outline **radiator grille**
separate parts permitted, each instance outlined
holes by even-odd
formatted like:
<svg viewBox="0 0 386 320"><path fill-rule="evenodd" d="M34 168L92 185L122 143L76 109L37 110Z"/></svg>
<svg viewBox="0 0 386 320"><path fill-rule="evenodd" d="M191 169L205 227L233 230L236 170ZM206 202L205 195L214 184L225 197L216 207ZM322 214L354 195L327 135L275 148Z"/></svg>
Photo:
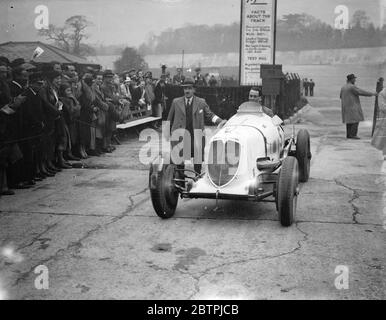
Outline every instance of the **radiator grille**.
<svg viewBox="0 0 386 320"><path fill-rule="evenodd" d="M232 180L236 174L239 165L240 155L240 145L238 142L231 140L224 142L220 140L216 140L211 143L208 161L208 170L209 176L213 183L219 187L223 186Z"/></svg>

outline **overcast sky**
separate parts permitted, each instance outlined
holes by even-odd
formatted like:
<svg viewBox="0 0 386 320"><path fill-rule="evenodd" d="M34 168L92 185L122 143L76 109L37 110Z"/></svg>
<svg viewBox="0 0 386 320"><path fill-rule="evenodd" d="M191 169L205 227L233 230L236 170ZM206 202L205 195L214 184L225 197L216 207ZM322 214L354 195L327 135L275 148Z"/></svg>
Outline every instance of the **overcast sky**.
<svg viewBox="0 0 386 320"><path fill-rule="evenodd" d="M62 25L65 19L73 15L84 15L95 24L87 30L91 37L87 42L109 44L123 44L131 46L139 46L150 32L157 34L166 29L180 27L188 23L193 24L229 24L240 20L240 0L90 0L0 0L0 42L11 41L27 41L38 40L45 41L37 36L37 32L34 26L34 21L37 16L34 12L37 5L46 5L49 10L49 22L55 25ZM346 5L349 9L350 16L358 9L365 10L375 24L379 24L380 18L380 3L385 0L278 0L278 13L279 17L284 14L306 12L332 25L335 17L334 10L337 5Z"/></svg>

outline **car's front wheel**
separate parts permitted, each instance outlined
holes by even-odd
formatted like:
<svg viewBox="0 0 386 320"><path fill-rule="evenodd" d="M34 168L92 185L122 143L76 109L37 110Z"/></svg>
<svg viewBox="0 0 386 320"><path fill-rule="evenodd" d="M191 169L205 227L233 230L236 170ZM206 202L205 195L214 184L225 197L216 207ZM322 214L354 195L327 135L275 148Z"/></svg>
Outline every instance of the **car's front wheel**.
<svg viewBox="0 0 386 320"><path fill-rule="evenodd" d="M299 167L299 181L302 182L307 182L309 178L310 172L311 153L310 146L310 138L309 134L307 130L302 129L298 132L297 136L296 147L296 157L298 161Z"/></svg>
<svg viewBox="0 0 386 320"><path fill-rule="evenodd" d="M294 220L295 220L297 203L297 198L299 191L298 185L299 177L298 161L295 157L289 156L284 160L278 177L277 188L277 206L281 225L286 227L291 226Z"/></svg>
<svg viewBox="0 0 386 320"><path fill-rule="evenodd" d="M176 174L176 166L172 164L164 165L161 171L156 171L151 165L149 175L149 185L152 203L157 215L162 218L165 219L171 218L174 214L177 206L179 194L175 185L174 179Z"/></svg>

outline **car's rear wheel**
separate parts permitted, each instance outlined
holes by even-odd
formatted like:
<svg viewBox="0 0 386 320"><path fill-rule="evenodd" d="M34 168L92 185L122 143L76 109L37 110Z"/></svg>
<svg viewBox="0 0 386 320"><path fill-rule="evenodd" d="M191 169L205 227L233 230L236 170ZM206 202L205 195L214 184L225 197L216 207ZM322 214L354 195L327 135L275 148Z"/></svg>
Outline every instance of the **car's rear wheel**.
<svg viewBox="0 0 386 320"><path fill-rule="evenodd" d="M289 156L284 161L278 177L277 190L277 203L279 218L281 225L287 227L291 225L295 219L296 214L297 200L297 196L299 191L298 186L299 177L298 162L295 157Z"/></svg>
<svg viewBox="0 0 386 320"><path fill-rule="evenodd" d="M307 130L302 129L298 132L297 136L296 147L296 157L298 161L299 167L299 181L302 182L307 182L309 178L310 172L311 153L310 146L310 138L309 134Z"/></svg>
<svg viewBox="0 0 386 320"><path fill-rule="evenodd" d="M174 214L177 206L179 193L175 185L174 179L176 174L176 166L172 164L164 165L161 171L155 173L153 166L151 166L149 174L149 185L152 203L157 215L162 218L165 219L171 218Z"/></svg>

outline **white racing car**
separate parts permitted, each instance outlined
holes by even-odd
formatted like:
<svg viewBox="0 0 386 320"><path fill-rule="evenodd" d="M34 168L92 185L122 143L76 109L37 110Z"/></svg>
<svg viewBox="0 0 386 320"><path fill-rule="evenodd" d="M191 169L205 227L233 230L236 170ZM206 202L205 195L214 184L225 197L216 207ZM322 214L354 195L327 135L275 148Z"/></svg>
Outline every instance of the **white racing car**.
<svg viewBox="0 0 386 320"><path fill-rule="evenodd" d="M310 161L311 157L309 133L305 130L301 130L297 133L296 140L294 129L291 137L285 139L281 119L276 116L272 118L262 112L254 102L246 102L241 105L237 113L211 139L206 149L202 175L187 169L179 169L173 164L165 164L161 157L150 166L149 185L153 206L158 216L165 219L173 216L177 206L179 196L183 198L200 198L275 202L281 226L289 226L294 222L299 191L298 183L308 181L310 170Z"/></svg>

